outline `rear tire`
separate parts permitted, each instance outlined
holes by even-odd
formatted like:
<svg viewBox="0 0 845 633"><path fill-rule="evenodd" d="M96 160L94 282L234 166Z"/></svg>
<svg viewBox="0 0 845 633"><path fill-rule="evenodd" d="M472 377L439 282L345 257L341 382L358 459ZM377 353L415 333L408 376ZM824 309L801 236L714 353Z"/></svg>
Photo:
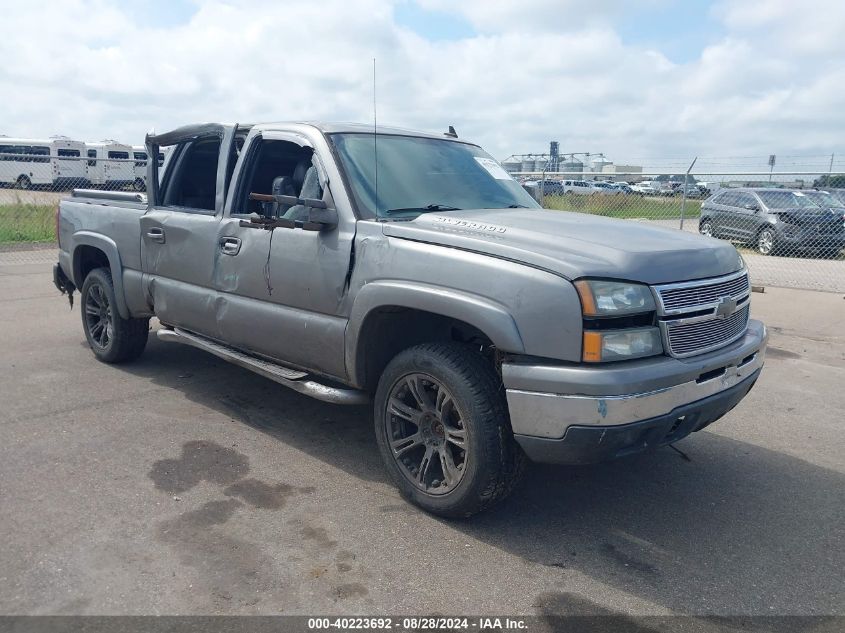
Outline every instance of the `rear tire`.
<svg viewBox="0 0 845 633"><path fill-rule="evenodd" d="M25 175L21 175L18 179L16 183L16 188L23 190L28 190L32 188L31 180Z"/></svg>
<svg viewBox="0 0 845 633"><path fill-rule="evenodd" d="M81 290L80 308L85 336L96 358L104 363L118 363L130 361L139 357L145 348L149 331L149 319L122 318L118 311L111 271L106 268L98 268L91 271L86 277Z"/></svg>
<svg viewBox="0 0 845 633"><path fill-rule="evenodd" d="M524 468L525 457L513 437L501 382L488 361L474 350L464 345L449 343L430 343L416 346L400 353L387 365L380 379L375 398L375 431L380 451L389 475L404 497L425 510L444 517L467 517L489 508L509 495L517 484Z"/></svg>

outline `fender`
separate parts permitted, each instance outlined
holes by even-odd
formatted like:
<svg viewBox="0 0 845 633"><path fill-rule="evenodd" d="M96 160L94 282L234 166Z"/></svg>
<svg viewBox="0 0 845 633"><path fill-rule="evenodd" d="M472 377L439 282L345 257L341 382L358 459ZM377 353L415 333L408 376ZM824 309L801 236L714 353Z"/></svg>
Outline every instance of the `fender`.
<svg viewBox="0 0 845 633"><path fill-rule="evenodd" d="M369 314L380 307L394 306L420 310L463 321L484 333L501 350L516 353L524 353L524 345L514 319L503 305L479 296L445 287L403 280L369 282L357 293L348 322L345 339L345 348L347 375L357 384L361 384L356 358L361 330Z"/></svg>
<svg viewBox="0 0 845 633"><path fill-rule="evenodd" d="M73 280L76 287L81 289L83 281L77 251L80 246L92 246L104 252L109 262L119 314L124 320L131 317L125 300L123 280L123 269L116 243L110 238L101 234L88 231L79 231L73 234L73 250L71 254Z"/></svg>

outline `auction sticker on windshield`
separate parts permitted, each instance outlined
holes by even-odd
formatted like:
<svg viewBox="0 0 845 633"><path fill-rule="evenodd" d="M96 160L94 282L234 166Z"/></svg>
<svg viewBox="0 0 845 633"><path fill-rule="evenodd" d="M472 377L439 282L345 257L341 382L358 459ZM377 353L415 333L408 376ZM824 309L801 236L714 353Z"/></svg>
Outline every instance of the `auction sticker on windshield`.
<svg viewBox="0 0 845 633"><path fill-rule="evenodd" d="M496 179L505 180L512 180L511 176L493 159L482 157L475 157L475 160L492 176Z"/></svg>

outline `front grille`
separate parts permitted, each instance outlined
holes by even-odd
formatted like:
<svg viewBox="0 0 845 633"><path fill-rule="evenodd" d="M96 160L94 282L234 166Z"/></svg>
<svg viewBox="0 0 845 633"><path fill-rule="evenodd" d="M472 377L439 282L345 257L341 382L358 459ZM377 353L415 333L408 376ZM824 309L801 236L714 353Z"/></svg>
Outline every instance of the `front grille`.
<svg viewBox="0 0 845 633"><path fill-rule="evenodd" d="M749 279L747 273L743 273L742 275L722 281L700 282L696 285L686 284L675 284L664 287L656 287L663 306L664 312L683 310L705 306L716 303L723 297L728 296L737 299L741 298L749 293Z"/></svg>
<svg viewBox="0 0 845 633"><path fill-rule="evenodd" d="M749 315L749 306L747 302L743 307L724 319L713 318L708 320L689 323L664 322L669 351L674 356L686 356L704 352L727 344L737 339L746 331Z"/></svg>
<svg viewBox="0 0 845 633"><path fill-rule="evenodd" d="M664 348L673 357L684 357L707 352L729 344L742 336L746 329L749 316L750 283L746 270L717 278L654 286L658 307L658 323L662 332Z"/></svg>

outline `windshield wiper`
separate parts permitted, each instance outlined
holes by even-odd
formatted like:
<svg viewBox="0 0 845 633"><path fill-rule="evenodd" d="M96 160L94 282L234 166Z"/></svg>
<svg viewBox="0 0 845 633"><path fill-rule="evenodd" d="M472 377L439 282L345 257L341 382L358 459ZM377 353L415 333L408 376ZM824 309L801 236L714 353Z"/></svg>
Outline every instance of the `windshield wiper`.
<svg viewBox="0 0 845 633"><path fill-rule="evenodd" d="M448 205L436 204L430 204L424 207L398 208L385 210L387 214L406 212L420 212L422 213L432 211L448 211L461 210L460 208Z"/></svg>
<svg viewBox="0 0 845 633"><path fill-rule="evenodd" d="M529 208L525 205L517 204L512 204L508 205L508 208Z"/></svg>

